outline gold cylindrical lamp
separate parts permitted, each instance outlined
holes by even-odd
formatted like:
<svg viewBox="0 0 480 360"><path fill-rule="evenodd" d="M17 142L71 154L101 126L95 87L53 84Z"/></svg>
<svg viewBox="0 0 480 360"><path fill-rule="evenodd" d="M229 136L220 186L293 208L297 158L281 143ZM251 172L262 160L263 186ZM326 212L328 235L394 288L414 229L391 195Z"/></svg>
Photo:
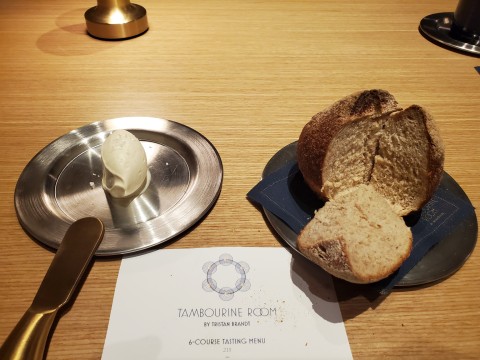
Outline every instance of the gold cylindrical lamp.
<svg viewBox="0 0 480 360"><path fill-rule="evenodd" d="M148 23L146 9L139 5L131 3L129 0L98 0L96 6L89 9L85 12L85 16L87 31L91 36L101 39L112 40L125 39L137 36L142 34L148 30Z"/></svg>

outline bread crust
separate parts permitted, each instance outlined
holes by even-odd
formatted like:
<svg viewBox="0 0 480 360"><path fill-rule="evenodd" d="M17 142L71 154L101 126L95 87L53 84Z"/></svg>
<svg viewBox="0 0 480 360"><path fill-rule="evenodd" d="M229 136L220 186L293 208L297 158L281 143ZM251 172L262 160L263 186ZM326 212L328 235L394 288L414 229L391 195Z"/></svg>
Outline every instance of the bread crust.
<svg viewBox="0 0 480 360"><path fill-rule="evenodd" d="M368 284L382 280L394 273L404 262L408 257L412 249L412 238L410 235L410 247L403 257L398 257L396 262L392 262L390 267L381 272L376 273L375 276L365 276L354 269L350 260L352 256L348 251L343 238L340 235L339 238L335 240L320 241L314 244L308 245L303 245L301 241L298 242L299 250L310 260L332 275L340 279L357 284ZM327 250L341 248L341 251L337 252L337 259L333 262L330 260L321 258L316 254L320 253L316 250L320 247ZM304 238L303 230L299 235L299 239Z"/></svg>
<svg viewBox="0 0 480 360"><path fill-rule="evenodd" d="M390 267L386 268L384 272L379 272L373 276L368 277L356 272L352 265L350 260L353 255L349 253L345 241L341 235L335 240L323 240L319 238L317 243L306 245L301 239L306 236L303 229L299 235L297 245L302 253L310 260L332 275L336 277L352 283L365 284L376 282L386 278L399 268L408 257L412 248L412 238L411 233L409 241L410 246L407 252L402 256L397 258L396 262L392 262ZM320 247L331 253L335 252L335 262L330 259L324 259L318 256L319 251L316 250Z"/></svg>
<svg viewBox="0 0 480 360"><path fill-rule="evenodd" d="M316 212L314 218L302 229L297 238L297 247L306 257L332 275L353 283L365 284L375 282L387 277L397 270L411 253L413 237L411 231L402 218L398 216L390 206L386 199L371 186L365 185L360 185L348 193L344 193L334 200L328 202Z"/></svg>
<svg viewBox="0 0 480 360"><path fill-rule="evenodd" d="M387 91L379 89L367 90L357 92L341 99L322 111L313 116L311 120L304 127L300 135L297 147L297 159L300 171L303 173L304 179L311 189L320 197L327 199L321 191L324 182L322 178L322 171L324 160L330 144L337 133L348 123L365 118L375 119L390 113L401 110L395 98Z"/></svg>
<svg viewBox="0 0 480 360"><path fill-rule="evenodd" d="M324 110L316 114L305 126L300 135L297 148L297 159L299 168L308 186L321 198L325 200L330 200L332 196L328 189L324 186L329 179L325 178L325 160L335 138L346 125L358 121L381 121L382 116L385 119L391 118L412 117L421 121L425 131L424 135L429 144L427 156L427 176L421 179L425 187L425 194L417 198L415 203L398 210L399 215L403 216L418 210L429 201L439 184L442 176L445 150L440 135L433 118L425 109L418 105L413 105L404 110L400 108L397 102L391 94L384 90L365 90L343 98Z"/></svg>
<svg viewBox="0 0 480 360"><path fill-rule="evenodd" d="M425 126L426 133L425 134L430 144L428 155L428 172L426 182L427 189L425 198L423 200L419 208L413 210L418 210L430 200L437 188L441 180L443 173L443 168L445 153L444 145L437 127L432 116L422 107L418 105L412 105L403 111L406 113L411 112L416 116L420 116Z"/></svg>

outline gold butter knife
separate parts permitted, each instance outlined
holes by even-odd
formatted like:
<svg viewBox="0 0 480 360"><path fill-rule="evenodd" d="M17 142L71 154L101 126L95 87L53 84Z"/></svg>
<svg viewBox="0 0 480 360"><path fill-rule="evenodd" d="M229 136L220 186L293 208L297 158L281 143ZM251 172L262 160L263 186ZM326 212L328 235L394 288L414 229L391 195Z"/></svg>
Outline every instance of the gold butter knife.
<svg viewBox="0 0 480 360"><path fill-rule="evenodd" d="M104 225L99 219L92 217L87 217L74 222L68 229L61 243L31 305L7 338L0 350L0 360L42 360L48 336L55 318L60 309L70 300L75 289L80 282L82 277L104 236Z"/></svg>

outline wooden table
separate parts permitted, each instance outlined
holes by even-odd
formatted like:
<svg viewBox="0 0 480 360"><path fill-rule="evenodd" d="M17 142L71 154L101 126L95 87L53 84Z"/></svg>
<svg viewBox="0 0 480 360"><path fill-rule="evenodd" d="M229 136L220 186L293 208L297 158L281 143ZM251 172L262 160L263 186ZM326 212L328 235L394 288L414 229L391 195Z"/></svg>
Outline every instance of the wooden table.
<svg viewBox="0 0 480 360"><path fill-rule="evenodd" d="M141 3L148 11L150 30L142 36L126 41L101 42L86 35L83 12L94 3L74 0L62 3L51 1L18 0L1 2L0 12L0 343L4 339L30 304L54 254L30 239L18 224L13 201L16 181L29 160L48 143L71 130L95 121L128 116L147 116L171 119L189 126L204 134L218 149L224 163L224 182L220 198L212 211L196 229L167 244L169 248L228 246L283 246L282 242L270 230L258 209L244 197L258 181L264 165L279 148L296 140L302 128L312 115L339 98L361 89L382 88L391 91L402 105L422 104L436 117L446 146L446 170L463 188L476 207L480 207L480 77L474 67L480 65L480 59L453 52L434 45L418 34L419 21L428 14L453 11L458 2L429 0L350 1L338 0L313 1L145 0ZM480 253L477 248L461 270L446 280L425 288L394 292L386 298L372 302L354 291L339 289L340 304L353 354L356 359L391 358L476 359L480 353ZM96 261L73 306L58 322L48 350L47 359L99 359L102 353L120 260L116 258Z"/></svg>

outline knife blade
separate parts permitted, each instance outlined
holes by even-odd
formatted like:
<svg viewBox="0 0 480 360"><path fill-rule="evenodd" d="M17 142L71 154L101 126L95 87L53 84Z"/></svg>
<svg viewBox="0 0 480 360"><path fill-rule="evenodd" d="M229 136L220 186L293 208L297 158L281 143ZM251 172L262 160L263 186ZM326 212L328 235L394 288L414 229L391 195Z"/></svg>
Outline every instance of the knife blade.
<svg viewBox="0 0 480 360"><path fill-rule="evenodd" d="M13 359L17 360L36 359L42 359L50 329L59 310L71 300L73 294L103 238L105 229L103 224L99 219L92 217L87 217L74 222L68 229L36 294L31 305L7 338L0 349L0 360Z"/></svg>

